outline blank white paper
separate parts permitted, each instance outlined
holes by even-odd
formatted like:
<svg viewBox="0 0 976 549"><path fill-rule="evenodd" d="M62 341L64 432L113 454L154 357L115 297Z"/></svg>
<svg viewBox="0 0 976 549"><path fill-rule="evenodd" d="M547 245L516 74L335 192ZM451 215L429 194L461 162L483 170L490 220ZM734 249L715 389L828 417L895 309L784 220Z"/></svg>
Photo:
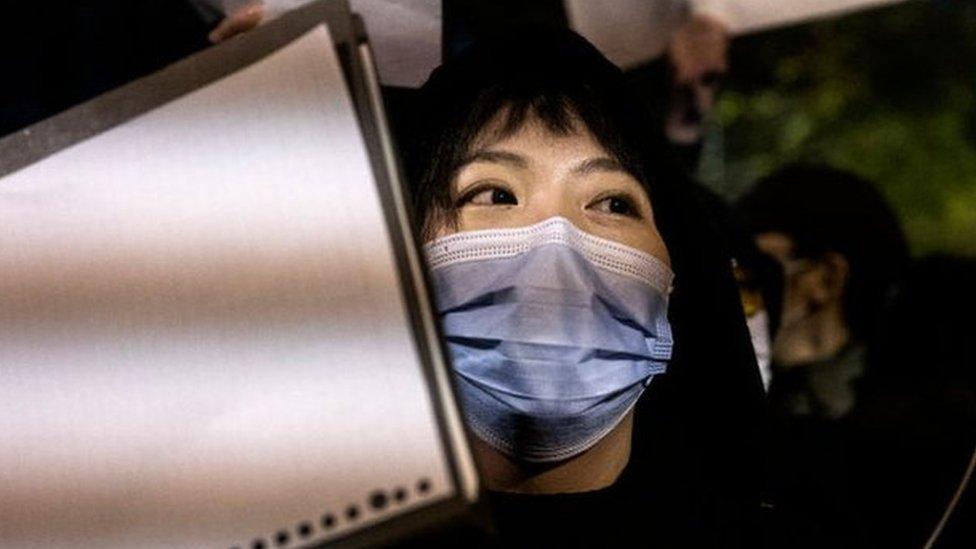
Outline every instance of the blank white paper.
<svg viewBox="0 0 976 549"><path fill-rule="evenodd" d="M0 547L249 547L256 538L273 547L276 533L288 532L291 544L328 539L453 494L448 467L399 288L390 239L355 115L327 29L323 26L247 68L0 180L0 511ZM390 498L380 511L368 504L375 490ZM308 521L313 531L300 539L298 528ZM321 526L325 515L335 516L334 527ZM345 515L351 505L360 512L354 520ZM401 503L392 498L398 487L406 496Z"/></svg>
<svg viewBox="0 0 976 549"><path fill-rule="evenodd" d="M730 33L736 35L755 33L773 28L809 22L821 18L843 15L860 10L880 7L906 0L689 0L692 11L712 15L727 26Z"/></svg>

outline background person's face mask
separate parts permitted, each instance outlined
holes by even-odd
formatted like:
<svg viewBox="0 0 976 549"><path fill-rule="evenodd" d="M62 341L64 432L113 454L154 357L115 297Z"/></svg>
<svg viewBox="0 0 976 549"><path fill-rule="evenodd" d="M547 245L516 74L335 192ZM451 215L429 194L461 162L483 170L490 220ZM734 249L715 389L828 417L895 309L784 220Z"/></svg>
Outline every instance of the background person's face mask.
<svg viewBox="0 0 976 549"><path fill-rule="evenodd" d="M438 307L457 378L462 405L470 427L477 436L500 451L521 460L537 462L564 460L591 448L626 416L655 374L663 373L671 356L672 338L667 316L668 297L673 275L667 265L647 253L580 231L564 218L556 217L525 228L463 232L435 240L426 246Z"/></svg>

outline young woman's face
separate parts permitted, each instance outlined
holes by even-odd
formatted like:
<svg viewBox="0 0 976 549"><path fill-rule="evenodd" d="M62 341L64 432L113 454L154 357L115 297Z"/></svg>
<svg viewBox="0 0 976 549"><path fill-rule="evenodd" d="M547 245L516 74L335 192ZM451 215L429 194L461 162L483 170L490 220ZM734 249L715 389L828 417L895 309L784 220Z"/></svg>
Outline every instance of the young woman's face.
<svg viewBox="0 0 976 549"><path fill-rule="evenodd" d="M565 217L581 230L646 252L671 265L667 249L654 221L652 204L641 184L607 153L581 124L577 124L577 130L566 135L553 134L537 119L530 118L518 131L503 139L478 139L452 182L457 218L456 226L444 224L433 228L433 238L464 231L528 226L555 216Z"/></svg>

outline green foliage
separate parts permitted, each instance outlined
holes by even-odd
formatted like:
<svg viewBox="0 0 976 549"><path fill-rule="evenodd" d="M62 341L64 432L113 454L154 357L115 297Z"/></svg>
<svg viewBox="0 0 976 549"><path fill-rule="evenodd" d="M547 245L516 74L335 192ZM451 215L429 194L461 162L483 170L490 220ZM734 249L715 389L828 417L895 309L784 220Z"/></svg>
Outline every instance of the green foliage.
<svg viewBox="0 0 976 549"><path fill-rule="evenodd" d="M738 39L733 45L731 57L732 72L718 105L714 135L720 138L721 147L707 146L702 175L716 190L732 198L746 190L756 179L791 161L821 161L853 171L877 182L902 219L914 253L940 252L976 255L976 15L976 5L970 1L920 1Z"/></svg>

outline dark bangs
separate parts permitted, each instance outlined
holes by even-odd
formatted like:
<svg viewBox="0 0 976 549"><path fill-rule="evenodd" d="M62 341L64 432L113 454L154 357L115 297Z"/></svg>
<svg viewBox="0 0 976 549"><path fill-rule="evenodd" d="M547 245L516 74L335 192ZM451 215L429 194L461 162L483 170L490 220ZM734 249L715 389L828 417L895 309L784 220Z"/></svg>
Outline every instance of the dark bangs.
<svg viewBox="0 0 976 549"><path fill-rule="evenodd" d="M415 220L426 235L432 223L456 223L452 181L478 138L502 139L518 132L530 119L538 119L546 129L557 135L569 135L581 127L588 131L607 153L640 182L649 193L655 177L644 168L646 155L658 138L647 117L633 108L640 103L628 96L619 71L582 39L569 42L560 40L560 49L535 40L533 48L510 39L485 45L439 68L421 90L422 106L414 115L409 143L405 143L407 172L411 183ZM492 135L483 135L491 127Z"/></svg>

